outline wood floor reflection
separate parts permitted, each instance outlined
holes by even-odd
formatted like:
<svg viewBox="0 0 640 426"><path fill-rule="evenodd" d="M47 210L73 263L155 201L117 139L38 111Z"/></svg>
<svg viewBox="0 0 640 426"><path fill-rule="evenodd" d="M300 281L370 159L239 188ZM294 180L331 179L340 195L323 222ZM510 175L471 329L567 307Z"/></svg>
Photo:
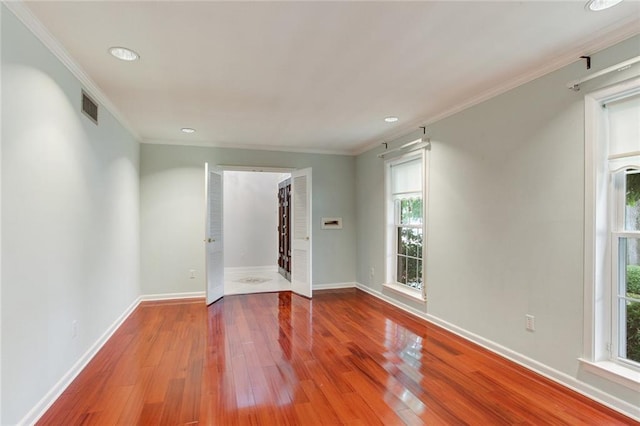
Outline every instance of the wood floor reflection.
<svg viewBox="0 0 640 426"><path fill-rule="evenodd" d="M585 424L604 425L637 423L434 326L413 317L356 289L316 292L312 301L287 292L229 296L207 308L202 301L143 302L38 423L44 425L128 425L255 424L268 425L351 424L355 425L432 424L498 425L503 424Z"/></svg>

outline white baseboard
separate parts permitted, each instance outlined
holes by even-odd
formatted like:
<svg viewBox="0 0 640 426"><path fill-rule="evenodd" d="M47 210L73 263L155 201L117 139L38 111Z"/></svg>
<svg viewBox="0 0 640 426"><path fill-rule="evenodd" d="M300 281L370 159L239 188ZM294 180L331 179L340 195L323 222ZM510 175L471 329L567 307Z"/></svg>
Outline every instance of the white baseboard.
<svg viewBox="0 0 640 426"><path fill-rule="evenodd" d="M137 307L142 299L138 296L134 301L98 339L78 360L70 369L51 389L25 416L17 425L33 425L39 420L87 365Z"/></svg>
<svg viewBox="0 0 640 426"><path fill-rule="evenodd" d="M17 425L33 425L38 421L78 375L87 365L110 338L138 306L143 301L154 301L174 299L181 299L205 297L205 291L198 292L172 293L145 295L139 296L103 334L71 368L29 412Z"/></svg>
<svg viewBox="0 0 640 426"><path fill-rule="evenodd" d="M374 290L360 283L356 283L356 287L361 290L372 295L373 296L385 301L390 304L399 308L411 314L419 317L423 319L427 320L426 313L412 307L390 297L376 290Z"/></svg>
<svg viewBox="0 0 640 426"><path fill-rule="evenodd" d="M317 284L313 285L312 290L324 290L335 289L354 288L357 286L355 282L345 282L343 283L335 283L321 284Z"/></svg>
<svg viewBox="0 0 640 426"><path fill-rule="evenodd" d="M439 318L413 308L359 283L332 283L313 286L314 290L349 288L355 287L407 312L441 327L455 334L484 348L500 355L522 366L600 403L635 419L640 421L640 408L615 397L562 372L549 367L510 349L461 328ZM186 292L184 293L170 293L151 295L144 295L137 298L123 313L34 407L27 414L18 424L23 425L33 425L51 406L137 307L141 301L148 301L204 297L206 292Z"/></svg>
<svg viewBox="0 0 640 426"><path fill-rule="evenodd" d="M199 291L195 292L169 293L158 294L154 294L144 295L140 296L140 301L156 301L176 299L204 298L206 296L205 291Z"/></svg>
<svg viewBox="0 0 640 426"><path fill-rule="evenodd" d="M503 357L515 363L600 403L610 408L620 412L636 420L640 420L640 408L594 387L567 374L557 370L499 344L466 330L439 318L413 308L389 297L360 283L356 283L357 288L369 294L393 305L413 315L425 320Z"/></svg>
<svg viewBox="0 0 640 426"><path fill-rule="evenodd" d="M278 272L278 264L274 265L259 266L241 267L225 267L224 270L225 274L243 274L245 273L250 274L265 273Z"/></svg>

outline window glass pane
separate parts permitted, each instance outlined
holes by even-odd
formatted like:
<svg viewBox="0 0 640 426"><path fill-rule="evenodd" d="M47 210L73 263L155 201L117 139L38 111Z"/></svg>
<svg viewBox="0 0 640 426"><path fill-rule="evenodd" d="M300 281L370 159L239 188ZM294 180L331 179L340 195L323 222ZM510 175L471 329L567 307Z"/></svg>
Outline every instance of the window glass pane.
<svg viewBox="0 0 640 426"><path fill-rule="evenodd" d="M407 253L407 245L408 239L406 234L407 230L407 228L398 227L397 230L398 239L397 246L398 254L406 255Z"/></svg>
<svg viewBox="0 0 640 426"><path fill-rule="evenodd" d="M626 187L625 202L625 230L640 230L640 173L627 173L625 177L626 182L625 189Z"/></svg>
<svg viewBox="0 0 640 426"><path fill-rule="evenodd" d="M417 289L422 289L421 265L421 261L417 259L409 258L407 260L407 279L406 283L409 287Z"/></svg>
<svg viewBox="0 0 640 426"><path fill-rule="evenodd" d="M406 198L399 200L400 204L399 215L400 213L400 224L406 225L407 224L416 225L420 225L422 222L422 197L414 197L412 198Z"/></svg>
<svg viewBox="0 0 640 426"><path fill-rule="evenodd" d="M406 264L406 260L407 258L403 256L397 256L397 268L396 281L399 283L406 284L407 280Z"/></svg>
<svg viewBox="0 0 640 426"><path fill-rule="evenodd" d="M397 234L398 239L397 243L398 253L396 254L420 258L422 257L422 244L423 246L422 232L422 228L415 228L397 227Z"/></svg>
<svg viewBox="0 0 640 426"><path fill-rule="evenodd" d="M619 238L619 250L618 254L619 258L618 274L619 276L618 289L618 295L622 297L628 297L640 299L640 238Z"/></svg>
<svg viewBox="0 0 640 426"><path fill-rule="evenodd" d="M618 304L618 357L640 363L640 303L631 299L640 300L640 238L620 238L618 246Z"/></svg>
<svg viewBox="0 0 640 426"><path fill-rule="evenodd" d="M422 243L422 230L415 228L408 228L407 231L407 255L414 257L419 257L421 253Z"/></svg>
<svg viewBox="0 0 640 426"><path fill-rule="evenodd" d="M417 158L399 164L391 165L391 191L393 194L409 192L422 192L422 158Z"/></svg>
<svg viewBox="0 0 640 426"><path fill-rule="evenodd" d="M640 303L627 300L621 298L619 307L621 321L619 345L619 357L640 363Z"/></svg>

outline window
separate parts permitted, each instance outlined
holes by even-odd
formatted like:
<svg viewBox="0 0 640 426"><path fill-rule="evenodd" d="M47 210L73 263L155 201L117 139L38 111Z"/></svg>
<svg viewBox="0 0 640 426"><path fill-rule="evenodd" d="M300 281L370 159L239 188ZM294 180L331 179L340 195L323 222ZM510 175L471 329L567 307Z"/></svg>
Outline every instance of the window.
<svg viewBox="0 0 640 426"><path fill-rule="evenodd" d="M425 177L425 151L421 150L386 162L386 221L387 225L386 234L386 251L387 255L386 274L386 286L410 296L423 300L425 295L424 280L424 259L425 233L424 229L425 217L424 187Z"/></svg>
<svg viewBox="0 0 640 426"><path fill-rule="evenodd" d="M588 370L635 389L640 381L640 288L640 78L613 88L609 88L585 98L586 126L586 151L585 196L587 208L585 219L585 343L583 360Z"/></svg>
<svg viewBox="0 0 640 426"><path fill-rule="evenodd" d="M606 119L608 123L608 137L609 167L613 188L611 200L613 214L611 230L612 240L612 316L613 320L611 349L613 357L620 361L627 362L640 367L640 188L640 162L638 157L640 148L640 94L606 104Z"/></svg>

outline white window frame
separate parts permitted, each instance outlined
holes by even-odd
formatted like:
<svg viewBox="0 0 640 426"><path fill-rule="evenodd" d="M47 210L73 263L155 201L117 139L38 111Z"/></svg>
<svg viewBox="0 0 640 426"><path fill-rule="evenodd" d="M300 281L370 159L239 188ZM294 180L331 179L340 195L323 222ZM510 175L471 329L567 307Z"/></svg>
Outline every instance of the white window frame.
<svg viewBox="0 0 640 426"><path fill-rule="evenodd" d="M385 195L384 199L385 205L385 276L384 287L406 297L422 302L426 302L426 289L427 285L426 274L427 231L426 223L428 206L427 186L428 180L428 150L422 148L385 161ZM391 190L391 167L417 158L421 159L421 172L422 176L420 193L422 198L422 226L421 224L423 242L422 247L422 290L415 289L396 281L397 261L397 226L396 222L397 214L397 204ZM417 227L414 225L406 225L403 227Z"/></svg>
<svg viewBox="0 0 640 426"><path fill-rule="evenodd" d="M604 124L603 105L608 102L640 93L640 78L635 78L585 96L585 171L584 290L584 311L583 352L580 362L585 370L637 391L640 391L640 369L618 359L617 344L617 247L619 235L628 233L613 232L620 230L614 228L619 221L619 211L615 207L619 202L619 191L615 191L613 175L608 171L607 130Z"/></svg>

